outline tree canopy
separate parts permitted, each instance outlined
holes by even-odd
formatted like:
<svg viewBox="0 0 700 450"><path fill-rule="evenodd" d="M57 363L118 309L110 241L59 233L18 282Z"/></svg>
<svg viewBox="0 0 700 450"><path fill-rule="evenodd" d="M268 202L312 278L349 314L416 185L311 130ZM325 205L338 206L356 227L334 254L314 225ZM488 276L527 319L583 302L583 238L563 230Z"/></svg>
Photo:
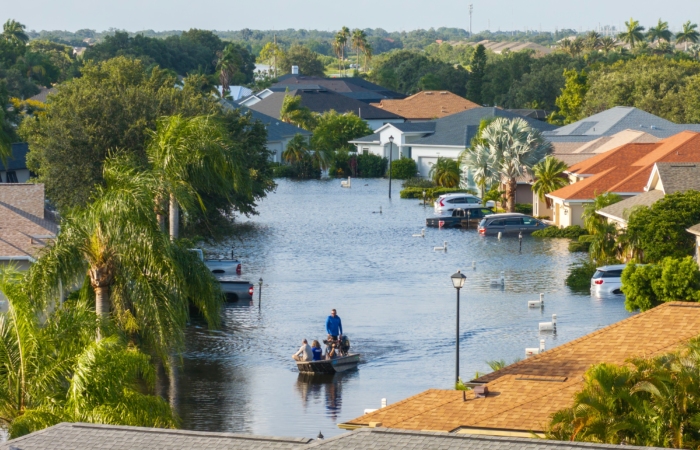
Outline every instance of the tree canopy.
<svg viewBox="0 0 700 450"><path fill-rule="evenodd" d="M317 54L305 46L297 45L292 45L289 50L283 53L279 64L280 74L291 73L291 67L294 65L299 67L299 74L306 76L312 76L325 77L325 69Z"/></svg>

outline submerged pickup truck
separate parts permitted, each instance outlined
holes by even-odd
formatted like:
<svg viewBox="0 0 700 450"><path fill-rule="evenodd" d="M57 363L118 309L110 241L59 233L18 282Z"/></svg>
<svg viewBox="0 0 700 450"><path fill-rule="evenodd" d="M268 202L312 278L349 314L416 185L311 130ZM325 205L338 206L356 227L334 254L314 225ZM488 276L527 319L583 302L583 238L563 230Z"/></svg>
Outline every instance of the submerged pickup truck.
<svg viewBox="0 0 700 450"><path fill-rule="evenodd" d="M237 278L241 273L242 269L241 263L233 258L229 259L205 259L202 249L190 249L190 251L195 252L216 277L220 284L222 290L226 297L227 301L252 300L254 291L254 285L248 281Z"/></svg>
<svg viewBox="0 0 700 450"><path fill-rule="evenodd" d="M459 227L470 228L475 228L484 217L494 214L493 210L491 208L480 206L465 209L459 208L453 210L451 216L443 216L431 217L426 219L426 226L430 227L447 228L455 228Z"/></svg>

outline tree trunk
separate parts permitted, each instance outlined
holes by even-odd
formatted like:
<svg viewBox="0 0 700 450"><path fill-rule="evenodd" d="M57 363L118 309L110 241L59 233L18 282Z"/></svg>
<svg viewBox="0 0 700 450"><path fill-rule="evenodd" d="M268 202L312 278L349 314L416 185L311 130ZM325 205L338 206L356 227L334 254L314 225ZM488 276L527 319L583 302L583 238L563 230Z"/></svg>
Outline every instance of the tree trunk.
<svg viewBox="0 0 700 450"><path fill-rule="evenodd" d="M96 298L96 307L95 305L96 313L100 320L104 320L109 316L110 310L109 286L100 286L98 287L94 287ZM101 340L101 328L99 325L97 328L97 340Z"/></svg>
<svg viewBox="0 0 700 450"><path fill-rule="evenodd" d="M506 208L507 212L515 212L515 192L517 188L517 182L515 178L509 178L506 184Z"/></svg>
<svg viewBox="0 0 700 450"><path fill-rule="evenodd" d="M176 240L179 236L179 205L174 197L171 193L169 204L169 215L170 225L169 229L170 235L171 240Z"/></svg>
<svg viewBox="0 0 700 450"><path fill-rule="evenodd" d="M166 219L164 213L163 215L164 209L164 205L163 198L159 195L156 199L156 212L159 228L164 234L166 231Z"/></svg>
<svg viewBox="0 0 700 450"><path fill-rule="evenodd" d="M178 409L179 399L178 395L179 381L179 373L178 358L171 355L169 358L169 372L168 376L169 382L169 403L173 412L177 413Z"/></svg>

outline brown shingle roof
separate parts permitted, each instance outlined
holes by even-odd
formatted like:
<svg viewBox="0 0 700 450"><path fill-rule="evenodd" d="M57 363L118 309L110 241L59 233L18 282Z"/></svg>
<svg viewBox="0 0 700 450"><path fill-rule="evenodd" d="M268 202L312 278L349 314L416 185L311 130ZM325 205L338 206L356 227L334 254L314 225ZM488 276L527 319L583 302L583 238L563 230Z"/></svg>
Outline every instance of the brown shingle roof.
<svg viewBox="0 0 700 450"><path fill-rule="evenodd" d="M20 260L35 257L38 251L48 243L58 233L58 228L55 223L44 218L44 186L40 184L0 184L0 257Z"/></svg>
<svg viewBox="0 0 700 450"><path fill-rule="evenodd" d="M402 100L383 100L379 103L371 103L372 106L386 110L410 120L430 120L440 118L466 110L481 107L477 104L448 91L423 91Z"/></svg>
<svg viewBox="0 0 700 450"><path fill-rule="evenodd" d="M584 372L592 365L603 362L622 364L631 357L650 357L668 352L700 333L700 303L673 302L667 303L594 332L575 340L474 380L486 384L490 393L484 398L474 398L473 391L438 390L432 389L342 424L343 427L365 426L372 422L381 422L384 427L415 430L451 431L473 428L527 432L544 430L551 413L571 405L574 394L582 389Z"/></svg>

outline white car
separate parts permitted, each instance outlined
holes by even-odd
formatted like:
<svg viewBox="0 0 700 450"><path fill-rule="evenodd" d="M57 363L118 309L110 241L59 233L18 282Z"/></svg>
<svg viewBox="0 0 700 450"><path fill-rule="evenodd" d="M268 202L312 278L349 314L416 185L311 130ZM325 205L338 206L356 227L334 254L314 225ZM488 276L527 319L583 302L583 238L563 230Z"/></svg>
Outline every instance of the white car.
<svg viewBox="0 0 700 450"><path fill-rule="evenodd" d="M453 210L458 208L462 209L479 208L483 206L480 198L474 195L466 193L452 193L439 196L434 203L434 210L436 215L441 216L446 215L451 217ZM493 201L489 201L485 206L494 208L495 204Z"/></svg>
<svg viewBox="0 0 700 450"><path fill-rule="evenodd" d="M618 265L610 265L597 268L596 271L591 280L591 293L597 296L608 294L622 294L621 288L622 286L621 275L627 264L620 264Z"/></svg>

